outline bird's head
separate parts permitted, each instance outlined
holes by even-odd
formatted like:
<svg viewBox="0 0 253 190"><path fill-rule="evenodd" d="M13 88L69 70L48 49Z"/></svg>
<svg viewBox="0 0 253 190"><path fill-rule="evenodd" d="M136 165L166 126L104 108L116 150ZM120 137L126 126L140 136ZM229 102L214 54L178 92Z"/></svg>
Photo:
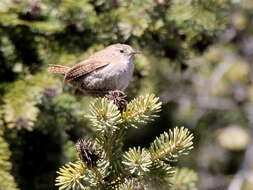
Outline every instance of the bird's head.
<svg viewBox="0 0 253 190"><path fill-rule="evenodd" d="M118 57L124 58L131 59L134 55L142 53L139 51L134 49L130 46L125 44L113 44L115 45L111 45L107 48L110 49L112 51L115 56L120 56Z"/></svg>

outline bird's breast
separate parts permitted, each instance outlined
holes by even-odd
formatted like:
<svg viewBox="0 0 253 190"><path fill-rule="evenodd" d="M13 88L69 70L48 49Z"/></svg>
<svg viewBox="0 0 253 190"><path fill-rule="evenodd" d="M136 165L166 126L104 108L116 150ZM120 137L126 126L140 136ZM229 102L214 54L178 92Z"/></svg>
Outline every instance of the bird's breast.
<svg viewBox="0 0 253 190"><path fill-rule="evenodd" d="M132 61L126 62L121 62L123 61L116 63L112 63L105 67L91 73L86 77L85 77L83 82L86 84L87 88L91 89L116 90L124 90L128 85L133 73L133 65Z"/></svg>
<svg viewBox="0 0 253 190"><path fill-rule="evenodd" d="M110 81L112 85L115 89L119 90L123 90L128 86L129 82L130 81L132 77L133 71L134 70L132 61L123 61L117 64L111 64L110 67L104 69L108 69L107 71L108 75L107 77L107 81Z"/></svg>

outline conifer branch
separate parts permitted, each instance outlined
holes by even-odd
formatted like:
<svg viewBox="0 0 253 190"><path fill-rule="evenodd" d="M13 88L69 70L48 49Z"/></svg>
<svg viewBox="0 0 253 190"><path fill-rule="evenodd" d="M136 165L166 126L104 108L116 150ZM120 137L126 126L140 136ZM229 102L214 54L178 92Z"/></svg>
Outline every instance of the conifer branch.
<svg viewBox="0 0 253 190"><path fill-rule="evenodd" d="M90 140L79 140L76 146L81 162L70 163L60 169L59 174L56 180L56 185L60 186L60 190L66 189L77 190L78 188L82 190L91 188L96 189L102 188L103 189L135 189L137 188L146 189L144 182L159 184L168 183L168 178L173 176L175 172L175 168L169 163L177 160L179 156L186 154L192 149L192 141L193 137L188 130L182 127L180 128L176 127L175 129L163 134L152 143L149 149L134 147L123 153L123 139L126 129L130 126L135 128L138 124L142 124L153 119L160 110L161 104L154 95L147 95L136 98L127 105L126 111L121 113L116 105L105 98L97 98L90 106L91 113L88 117L92 122L92 124L98 131L94 142Z"/></svg>
<svg viewBox="0 0 253 190"><path fill-rule="evenodd" d="M155 97L153 94L149 94L147 95L141 96L131 101L127 106L126 111L122 113L122 121L123 125L127 127L130 126L135 128L139 126L138 125L147 123L148 121L152 121L156 116L157 118L157 114L160 110L161 108L161 102L157 102L159 101L159 98Z"/></svg>
<svg viewBox="0 0 253 190"><path fill-rule="evenodd" d="M176 161L179 156L188 154L191 149L193 148L193 144L192 139L193 141L193 136L194 135L190 134L189 130L183 127L179 128L177 127L172 130L169 131L169 133L165 132L158 138L157 137L153 143L152 143L150 147L151 159L153 161L160 160L158 159L163 160L171 162L172 161Z"/></svg>
<svg viewBox="0 0 253 190"><path fill-rule="evenodd" d="M85 172L87 168L85 166L81 161L78 161L74 163L71 162L67 164L66 164L56 172L60 175L56 178L56 186L60 186L58 190L62 190L67 189L65 190L72 189L72 190L79 189L84 190L86 189L84 185L83 186L83 181L88 181L87 177L85 176Z"/></svg>
<svg viewBox="0 0 253 190"><path fill-rule="evenodd" d="M116 105L109 101L105 98L97 98L94 102L90 104L90 114L86 117L91 120L92 124L98 131L103 132L107 131L111 132L115 131L118 127L117 124L119 124L121 120L120 119L120 112L117 107Z"/></svg>
<svg viewBox="0 0 253 190"><path fill-rule="evenodd" d="M146 150L139 147L137 148L133 148L126 152L123 156L124 160L122 162L130 172L132 174L140 175L144 175L145 173L145 172L149 171L149 167L150 167L152 163L150 159L151 158L150 153Z"/></svg>
<svg viewBox="0 0 253 190"><path fill-rule="evenodd" d="M153 178L155 175L155 177L159 177L161 181L164 177L166 177L173 176L175 172L175 167L171 166L171 165L166 163L163 161L157 161L153 162L151 169L150 169L153 174L152 173Z"/></svg>

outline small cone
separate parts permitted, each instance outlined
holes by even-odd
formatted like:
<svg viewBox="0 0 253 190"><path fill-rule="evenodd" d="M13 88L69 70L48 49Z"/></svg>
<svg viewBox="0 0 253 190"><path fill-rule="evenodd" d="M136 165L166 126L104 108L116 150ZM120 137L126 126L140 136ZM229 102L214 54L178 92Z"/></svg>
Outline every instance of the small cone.
<svg viewBox="0 0 253 190"><path fill-rule="evenodd" d="M116 91L110 91L105 97L110 101L114 103L118 108L121 113L126 110L126 109L128 102L126 99L127 97L125 93L119 90L114 90Z"/></svg>
<svg viewBox="0 0 253 190"><path fill-rule="evenodd" d="M99 154L95 144L92 141L80 139L76 144L76 149L79 156L80 160L87 164L88 167L95 167L99 158Z"/></svg>

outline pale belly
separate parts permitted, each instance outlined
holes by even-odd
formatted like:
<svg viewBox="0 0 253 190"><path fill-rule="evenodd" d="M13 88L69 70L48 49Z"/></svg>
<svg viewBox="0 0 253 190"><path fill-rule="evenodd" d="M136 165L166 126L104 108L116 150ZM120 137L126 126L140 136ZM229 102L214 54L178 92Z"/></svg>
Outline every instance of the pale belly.
<svg viewBox="0 0 253 190"><path fill-rule="evenodd" d="M124 90L128 86L132 76L133 72L133 67L132 63L129 63L124 65L118 69L114 67L113 69L112 66L114 65L110 65L98 70L93 72L86 76L81 79L82 80L80 88L85 91L94 90L106 91L117 90Z"/></svg>

